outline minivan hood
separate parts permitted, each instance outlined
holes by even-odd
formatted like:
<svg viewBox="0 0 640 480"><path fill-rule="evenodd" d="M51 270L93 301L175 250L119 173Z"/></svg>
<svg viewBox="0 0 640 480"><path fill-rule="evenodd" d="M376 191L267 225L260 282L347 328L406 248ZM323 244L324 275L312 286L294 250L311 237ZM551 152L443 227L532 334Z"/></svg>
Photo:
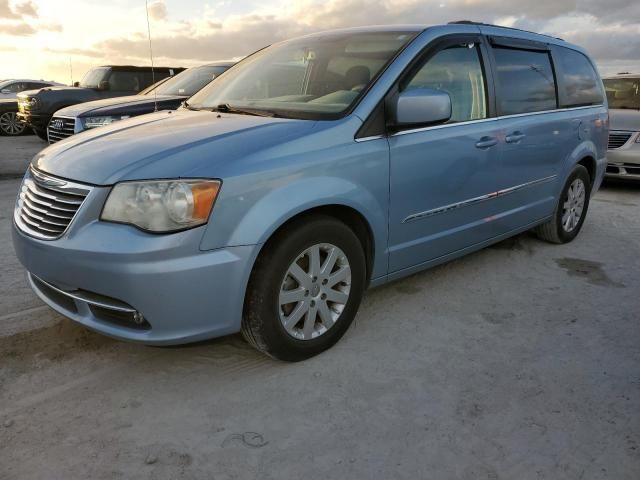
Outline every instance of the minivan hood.
<svg viewBox="0 0 640 480"><path fill-rule="evenodd" d="M630 109L609 109L610 125L610 130L640 131L640 110Z"/></svg>
<svg viewBox="0 0 640 480"><path fill-rule="evenodd" d="M130 107L149 105L153 106L157 102L161 108L167 102L174 104L187 97L179 96L169 96L161 95L154 99L154 95L130 95L132 96L116 97L92 101L70 106L57 111L55 116L74 117L93 115L106 115L114 112L118 113Z"/></svg>
<svg viewBox="0 0 640 480"><path fill-rule="evenodd" d="M110 185L120 181L157 178L200 177L219 177L226 166L234 161L304 135L314 127L316 121L285 119L182 109L177 111L162 111L117 122L111 125L89 130L51 145L34 157L31 164L39 170L67 179L98 185Z"/></svg>

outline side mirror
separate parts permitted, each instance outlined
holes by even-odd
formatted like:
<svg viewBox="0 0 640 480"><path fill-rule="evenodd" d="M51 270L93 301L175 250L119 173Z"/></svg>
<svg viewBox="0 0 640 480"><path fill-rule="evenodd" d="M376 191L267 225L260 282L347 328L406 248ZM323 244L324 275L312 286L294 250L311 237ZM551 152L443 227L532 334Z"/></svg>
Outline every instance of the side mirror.
<svg viewBox="0 0 640 480"><path fill-rule="evenodd" d="M393 122L395 127L403 127L415 125L427 125L446 122L451 118L452 112L452 108L451 99L448 93L441 90L426 88L417 88L402 92L398 95L395 106Z"/></svg>
<svg viewBox="0 0 640 480"><path fill-rule="evenodd" d="M100 83L99 81L98 89L102 91L106 91L110 90L110 83L107 81L101 81Z"/></svg>
<svg viewBox="0 0 640 480"><path fill-rule="evenodd" d="M73 82L73 87L79 87L80 83L79 81L75 81L77 82Z"/></svg>

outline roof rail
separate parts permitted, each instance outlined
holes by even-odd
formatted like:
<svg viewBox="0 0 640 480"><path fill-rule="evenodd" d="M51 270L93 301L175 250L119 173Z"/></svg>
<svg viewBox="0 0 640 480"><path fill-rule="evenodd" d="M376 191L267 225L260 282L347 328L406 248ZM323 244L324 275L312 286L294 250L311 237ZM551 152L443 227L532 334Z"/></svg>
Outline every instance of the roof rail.
<svg viewBox="0 0 640 480"><path fill-rule="evenodd" d="M513 27L509 27L498 25L481 22L479 22L468 20L460 20L448 22L448 24L473 25L493 27L501 28L506 29L523 32L530 33L534 33L537 35L545 36L551 38L559 40L564 41L564 39L550 35L545 34L541 34L518 28Z"/></svg>

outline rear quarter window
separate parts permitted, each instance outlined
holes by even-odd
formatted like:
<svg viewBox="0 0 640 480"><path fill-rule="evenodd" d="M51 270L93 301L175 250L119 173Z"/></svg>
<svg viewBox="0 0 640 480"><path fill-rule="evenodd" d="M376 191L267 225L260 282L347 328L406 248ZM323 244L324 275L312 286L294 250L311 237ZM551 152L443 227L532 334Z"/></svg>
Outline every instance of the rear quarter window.
<svg viewBox="0 0 640 480"><path fill-rule="evenodd" d="M557 109L556 86L554 74L549 53L545 52L510 48L493 48L497 74L497 93L499 112L502 115L520 114L541 111Z"/></svg>
<svg viewBox="0 0 640 480"><path fill-rule="evenodd" d="M561 85L561 106L566 107L572 107L594 105L602 104L604 99L598 76L593 66L586 56L577 51L562 47L557 47L553 53L559 65L563 81Z"/></svg>

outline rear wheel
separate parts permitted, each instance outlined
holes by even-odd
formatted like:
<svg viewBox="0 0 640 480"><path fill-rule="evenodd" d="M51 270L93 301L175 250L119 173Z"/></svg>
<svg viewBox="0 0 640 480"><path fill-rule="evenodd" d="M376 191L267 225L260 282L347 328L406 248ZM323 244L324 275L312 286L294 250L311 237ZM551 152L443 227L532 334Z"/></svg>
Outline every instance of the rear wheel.
<svg viewBox="0 0 640 480"><path fill-rule="evenodd" d="M578 234L581 229L587 213L591 190L591 180L587 169L581 165L576 165L567 179L557 204L552 219L546 223L539 226L534 230L541 239L557 244L567 243L573 240Z"/></svg>
<svg viewBox="0 0 640 480"><path fill-rule="evenodd" d="M347 330L357 311L366 285L366 271L364 251L358 238L349 227L334 218L322 216L294 224L278 234L269 242L256 262L247 290L242 326L242 333L249 343L259 350L275 358L287 361L299 361L313 356L329 348L337 342Z"/></svg>
<svg viewBox="0 0 640 480"><path fill-rule="evenodd" d="M9 111L7 112L0 113L0 134L8 136L16 136L21 134L25 131L25 125L18 120L16 112Z"/></svg>

